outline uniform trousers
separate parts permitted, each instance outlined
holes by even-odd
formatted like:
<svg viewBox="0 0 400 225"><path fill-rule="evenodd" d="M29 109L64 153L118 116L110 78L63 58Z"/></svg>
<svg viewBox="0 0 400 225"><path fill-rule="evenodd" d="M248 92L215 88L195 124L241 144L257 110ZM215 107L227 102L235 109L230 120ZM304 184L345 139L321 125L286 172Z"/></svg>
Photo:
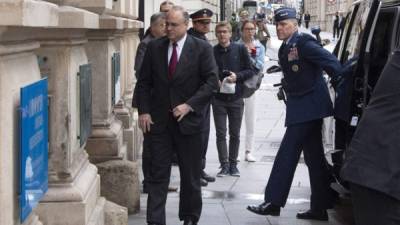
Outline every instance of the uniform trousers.
<svg viewBox="0 0 400 225"><path fill-rule="evenodd" d="M311 209L318 210L326 209L331 207L331 194L329 186L329 174L328 169L324 155L324 151L322 143L322 118L317 120L309 121L288 126L285 133L276 157L274 163L265 192L265 202L269 202L279 206L284 207L286 203L294 175L302 151L303 151L305 162L308 168L311 186Z"/></svg>
<svg viewBox="0 0 400 225"><path fill-rule="evenodd" d="M151 166L150 175L148 180L147 223L154 223L162 225L166 225L165 205L166 203L171 170L171 161L173 153L176 152L178 160L178 164L180 172L180 187L179 216L180 220L190 219L194 222L198 221L200 217L202 208L202 202L200 180L202 151L201 150L202 139L201 132L191 135L186 135L181 132L177 120L171 115L167 127L163 132L157 133L150 133L149 138L150 148Z"/></svg>
<svg viewBox="0 0 400 225"><path fill-rule="evenodd" d="M201 146L202 150L202 170L204 170L206 166L206 157L208 146L209 137L210 131L210 105L208 105L205 111L205 115L203 127L202 136L202 142Z"/></svg>
<svg viewBox="0 0 400 225"><path fill-rule="evenodd" d="M386 194L366 187L351 183L351 189L353 205L354 216L356 225L400 225L400 200L394 198Z"/></svg>

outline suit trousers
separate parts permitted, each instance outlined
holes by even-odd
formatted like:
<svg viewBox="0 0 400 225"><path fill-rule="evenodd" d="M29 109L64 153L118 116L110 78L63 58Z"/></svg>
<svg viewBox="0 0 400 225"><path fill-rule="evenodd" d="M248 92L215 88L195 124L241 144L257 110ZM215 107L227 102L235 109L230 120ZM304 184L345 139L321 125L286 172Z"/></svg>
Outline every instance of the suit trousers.
<svg viewBox="0 0 400 225"><path fill-rule="evenodd" d="M245 132L245 150L246 152L250 152L254 150L254 134L256 115L256 94L254 93L253 95L248 98L244 98L244 112Z"/></svg>
<svg viewBox="0 0 400 225"><path fill-rule="evenodd" d="M205 111L205 115L203 129L204 129L202 133L202 142L201 146L202 150L202 170L204 170L206 166L206 157L208 146L209 137L210 131L210 105L208 105Z"/></svg>
<svg viewBox="0 0 400 225"><path fill-rule="evenodd" d="M237 160L240 142L240 130L242 121L244 104L242 98L232 101L225 101L217 99L214 99L213 104L213 114L215 123L217 143L218 154L221 165L229 163L236 164ZM226 139L227 133L227 120L228 118L229 130L229 153Z"/></svg>
<svg viewBox="0 0 400 225"><path fill-rule="evenodd" d="M202 149L201 150L202 139L201 132L193 135L186 135L181 133L178 123L175 118L171 115L167 127L162 133L150 133L151 167L150 174L148 181L147 222L165 225L166 223L165 205L166 203L171 170L171 161L173 153L176 152L178 159L178 164L180 172L180 187L179 216L180 220L190 219L194 222L198 221L200 217L202 208L202 202L200 180Z"/></svg>
<svg viewBox="0 0 400 225"><path fill-rule="evenodd" d="M356 225L400 225L400 200L394 198L386 194L366 187L351 183L350 185L351 189L353 206L354 216Z"/></svg>
<svg viewBox="0 0 400 225"><path fill-rule="evenodd" d="M274 163L265 192L265 202L271 202L276 205L284 207L286 203L296 168L302 151L303 151L305 162L308 168L311 186L311 209L320 210L330 208L332 200L331 193L329 186L329 177L328 166L324 157L324 151L322 143L322 119L320 119L287 126L285 133L276 157Z"/></svg>
<svg viewBox="0 0 400 225"><path fill-rule="evenodd" d="M146 188L147 188L147 182L149 178L150 174L151 165L150 146L149 139L149 134L143 134L142 156L142 164L143 178L144 176L143 183L143 187Z"/></svg>

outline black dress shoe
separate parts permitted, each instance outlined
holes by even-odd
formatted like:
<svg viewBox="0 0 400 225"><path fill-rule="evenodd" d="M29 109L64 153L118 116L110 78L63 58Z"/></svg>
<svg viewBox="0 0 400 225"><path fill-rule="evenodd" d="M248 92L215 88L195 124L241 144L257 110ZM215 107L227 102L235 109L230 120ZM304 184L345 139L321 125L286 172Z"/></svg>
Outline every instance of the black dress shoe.
<svg viewBox="0 0 400 225"><path fill-rule="evenodd" d="M201 178L200 179L200 184L203 188L204 187L208 185L208 183L205 179Z"/></svg>
<svg viewBox="0 0 400 225"><path fill-rule="evenodd" d="M279 216L280 214L280 206L275 205L271 203L267 203L265 202L259 205L251 205L247 206L247 209L252 212L261 215L266 215Z"/></svg>
<svg viewBox="0 0 400 225"><path fill-rule="evenodd" d="M324 221L328 221L328 215L326 211L327 210L317 210L319 211L311 210L310 208L310 210L303 212L299 212L296 217L299 219L314 220Z"/></svg>
<svg viewBox="0 0 400 225"><path fill-rule="evenodd" d="M197 225L197 222L194 222L190 220L185 220L183 224L184 225Z"/></svg>
<svg viewBox="0 0 400 225"><path fill-rule="evenodd" d="M215 177L213 177L208 174L203 170L201 174L201 177L208 182L215 182L216 178L215 180Z"/></svg>

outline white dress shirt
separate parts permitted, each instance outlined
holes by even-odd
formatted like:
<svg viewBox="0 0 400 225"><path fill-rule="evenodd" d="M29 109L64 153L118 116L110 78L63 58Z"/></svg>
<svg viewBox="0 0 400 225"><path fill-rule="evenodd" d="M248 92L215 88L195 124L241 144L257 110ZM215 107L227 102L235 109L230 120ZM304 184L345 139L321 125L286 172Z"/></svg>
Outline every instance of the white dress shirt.
<svg viewBox="0 0 400 225"><path fill-rule="evenodd" d="M180 56L185 42L187 37L187 34L185 34L185 36L175 43L177 43L177 48L176 46L177 52L177 60L179 63ZM170 41L168 48L168 64L170 63L170 59L172 54L173 48L173 42Z"/></svg>

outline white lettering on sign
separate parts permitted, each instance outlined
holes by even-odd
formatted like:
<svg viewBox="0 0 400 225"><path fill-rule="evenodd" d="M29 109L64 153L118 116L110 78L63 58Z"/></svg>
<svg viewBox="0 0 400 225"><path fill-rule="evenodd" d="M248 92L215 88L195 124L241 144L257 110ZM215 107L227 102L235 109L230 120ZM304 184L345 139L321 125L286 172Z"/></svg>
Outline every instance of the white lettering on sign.
<svg viewBox="0 0 400 225"><path fill-rule="evenodd" d="M36 97L29 101L29 117L32 117L36 115L34 114L40 113L43 109L43 95L40 95Z"/></svg>
<svg viewBox="0 0 400 225"><path fill-rule="evenodd" d="M43 115L38 115L40 116L35 117L34 124L34 129L36 130L42 127L43 123Z"/></svg>
<svg viewBox="0 0 400 225"><path fill-rule="evenodd" d="M30 150L34 149L37 145L43 141L44 137L44 135L43 130L40 130L36 132L33 136L29 138L29 150Z"/></svg>

